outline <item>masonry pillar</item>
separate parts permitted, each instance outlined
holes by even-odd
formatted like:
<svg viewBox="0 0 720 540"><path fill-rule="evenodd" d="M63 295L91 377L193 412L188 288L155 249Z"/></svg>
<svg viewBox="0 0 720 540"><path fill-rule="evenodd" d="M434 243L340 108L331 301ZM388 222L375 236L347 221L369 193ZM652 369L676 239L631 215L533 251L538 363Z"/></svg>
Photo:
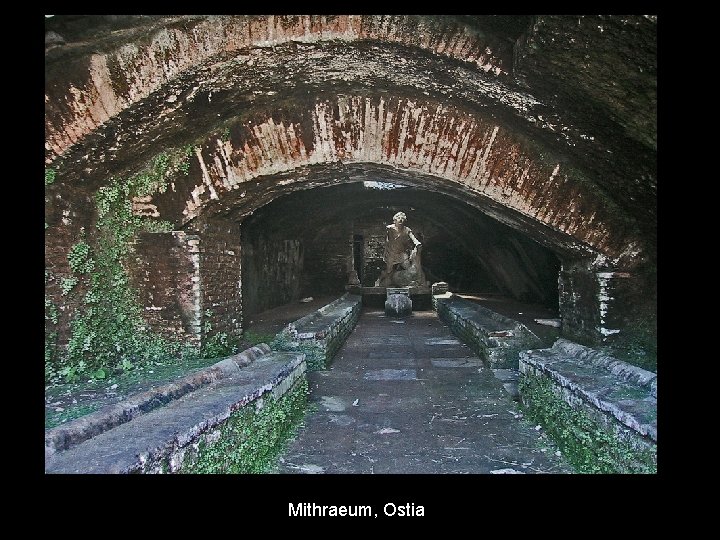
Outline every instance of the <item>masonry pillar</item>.
<svg viewBox="0 0 720 540"><path fill-rule="evenodd" d="M243 307L242 290L241 246L240 225L234 222L215 221L204 226L200 234L200 273L203 326L211 328L205 337L209 337L217 333L224 332L231 338L239 338L242 334L242 311Z"/></svg>
<svg viewBox="0 0 720 540"><path fill-rule="evenodd" d="M655 347L657 314L656 291L652 280L640 272L627 272L617 269L597 268L589 261L564 261L559 276L559 309L562 320L562 336L589 346L606 345L626 349Z"/></svg>
<svg viewBox="0 0 720 540"><path fill-rule="evenodd" d="M151 329L168 338L198 344L204 339L222 331L232 338L239 338L242 334L241 324L242 316L240 238L237 224L207 227L198 234L191 234L181 231L162 233L140 233L135 242L135 263L130 270L130 276L144 310L144 317Z"/></svg>

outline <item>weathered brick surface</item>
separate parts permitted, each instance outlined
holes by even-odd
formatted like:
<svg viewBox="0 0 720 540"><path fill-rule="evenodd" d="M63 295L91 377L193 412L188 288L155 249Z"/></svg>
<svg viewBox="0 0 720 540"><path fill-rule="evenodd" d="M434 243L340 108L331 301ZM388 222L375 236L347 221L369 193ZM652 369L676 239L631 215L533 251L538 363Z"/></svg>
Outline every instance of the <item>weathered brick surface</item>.
<svg viewBox="0 0 720 540"><path fill-rule="evenodd" d="M151 329L169 338L179 338L191 342L200 342L202 313L201 308L199 237L179 231L164 233L140 233L134 244L135 264L129 268L132 286L138 291L138 298L144 309L144 317Z"/></svg>
<svg viewBox="0 0 720 540"><path fill-rule="evenodd" d="M654 341L657 330L655 322L657 309L656 286L653 278L620 271L604 270L598 271L590 261L565 262L559 276L559 309L562 320L562 328L563 336L587 345L610 345L628 348L633 344L648 347L647 341Z"/></svg>
<svg viewBox="0 0 720 540"><path fill-rule="evenodd" d="M310 110L297 111L285 118L267 118L246 129L230 141L211 140L197 156L203 176L186 196L181 220L189 220L201 214L204 208L214 201L222 202L224 198L235 191L241 193L252 180L281 174L319 164L337 163L350 164L367 162L386 165L416 174L439 178L451 188L462 190L468 195L484 197L543 226L566 235L568 242L581 252L589 247L612 258L623 257L633 244L602 194L577 183L558 163L546 163L511 133L491 119L428 100L416 100L354 95L318 100ZM286 189L305 179L303 175L282 180ZM168 200L168 195L158 198L158 207L163 215L162 199ZM301 116L312 120L300 120Z"/></svg>
<svg viewBox="0 0 720 540"><path fill-rule="evenodd" d="M221 226L216 223L197 234L175 231L168 233L142 233L135 242L135 266L130 270L132 284L139 294L139 299L144 309L144 316L152 329L168 337L180 338L190 342L201 342L207 323L210 327L209 337L218 332L224 332L231 336L238 337L242 334L241 250L238 230L232 225Z"/></svg>
<svg viewBox="0 0 720 540"><path fill-rule="evenodd" d="M589 263L575 262L563 263L559 278L559 311L562 322L562 332L564 337L587 344L598 344L602 338L599 330L601 326L600 313L599 286L595 273L589 269Z"/></svg>
<svg viewBox="0 0 720 540"><path fill-rule="evenodd" d="M165 208L153 198L163 217L176 221L190 221L213 201L223 202L227 193L245 191L250 181L289 172L305 167L331 163L375 163L443 179L448 186L490 199L501 206L568 236L578 249L588 246L613 258L629 256L637 242L617 212L602 193L570 172L558 161L543 158L510 128L491 115L466 110L434 100L367 94L346 94L328 98L317 96L314 102L287 102L283 108L270 114L261 110L246 121L233 126L231 140L226 140L223 129L207 138L192 167L192 182L178 179L173 198L181 197L184 205L178 214L165 196ZM283 184L290 188L294 180Z"/></svg>
<svg viewBox="0 0 720 540"><path fill-rule="evenodd" d="M94 204L92 199L85 191L64 186L51 185L45 188L45 222L48 226L45 230L45 296L58 308L58 325L46 320L46 333L58 330L57 343L63 348L70 338L69 324L82 305L82 300L86 291L86 284L80 279L77 285L68 295L62 295L61 284L63 279L73 277L67 256L71 246L79 241L83 229L87 239L92 238L95 233L94 220Z"/></svg>
<svg viewBox="0 0 720 540"><path fill-rule="evenodd" d="M110 175L112 164L144 159L152 144L139 144L136 151L128 129L162 145L185 144L216 130L233 136L210 135L192 166L194 184L178 191L184 197L186 215L165 217L191 220L202 207L239 183L320 163L378 163L433 175L476 193L611 257L632 259L639 240L633 228L633 197L618 196L624 189L605 190L604 176L611 175L637 190L635 185L654 184L653 154L644 155L638 168L623 155L623 166L634 170L626 176L612 165L625 141L590 103L573 99L574 110L590 124L579 127L552 106L554 81L535 72L537 64L563 72L564 62L591 59L586 51L597 45L604 53L590 63L611 72L600 81L611 98L599 97L592 70L578 68L569 75L572 90L585 89L593 99L621 111L632 110L637 99L644 107L631 118L643 118L641 132L654 141L654 19L645 17L540 17L527 31L527 42L494 41L483 22L419 16L193 17L154 18L133 32L106 38L101 48L79 47L48 54L46 97L46 146L48 163L96 133L99 140L78 150L67 165L77 182L86 170L97 181ZM611 74L618 66L611 54L620 36L631 34L622 51L638 36L643 45L640 65L627 58L619 58L633 81L618 85ZM550 104L502 74L509 72L515 48ZM266 75L269 67L296 62L286 79ZM167 136L196 124L204 126L189 137ZM592 133L599 121L607 132L602 141ZM265 53L283 49L287 63ZM654 199L654 189L639 188L650 202ZM646 85L648 92L627 88L636 82ZM583 157L593 153L593 166L583 166ZM611 201L621 201L627 217ZM325 48L336 44L344 48L342 52ZM654 216L651 203L642 212ZM216 126L204 119L218 118ZM369 99L371 107L357 104Z"/></svg>
<svg viewBox="0 0 720 540"><path fill-rule="evenodd" d="M265 234L246 238L243 247L243 302L244 316L247 317L271 308L300 299L300 284L304 267L303 248L300 240L274 237L270 238Z"/></svg>
<svg viewBox="0 0 720 540"><path fill-rule="evenodd" d="M221 331L238 338L242 332L241 252L239 232L216 227L209 227L199 235L178 231L166 233L140 233L133 242L132 262L126 268L142 309L144 318L152 330L172 339L180 339L191 343L200 341L204 325L210 323L210 335ZM61 351L68 342L72 316L81 306L84 290L82 278L69 295L63 296L60 289L61 279L72 276L66 256L70 246L80 239L79 230L83 222L72 223L73 212L67 210L57 212L71 216L63 222L53 224L46 235L46 296L60 308L58 325L46 321L46 332L58 331L57 345ZM85 228L87 237L91 242L96 234L94 227ZM87 220L92 213L79 214Z"/></svg>
<svg viewBox="0 0 720 540"><path fill-rule="evenodd" d="M233 337L239 337L242 333L242 294L240 230L236 224L215 224L206 228L201 234L200 253L200 272L203 324L207 321L211 323L211 335L217 332L224 332ZM212 313L209 318L205 315L208 310Z"/></svg>
<svg viewBox="0 0 720 540"><path fill-rule="evenodd" d="M46 89L46 159L48 163L102 124L159 88L164 83L218 55L237 52L253 46L268 47L292 41L308 43L337 39L346 41L375 40L413 46L446 56L470 62L486 73L506 76L512 62L510 46L471 32L454 22L413 16L343 16L236 16L184 17L166 26L149 28L144 38L131 45L119 44L108 52L100 52L65 63L65 69L51 74ZM71 79L68 72L75 74Z"/></svg>
<svg viewBox="0 0 720 540"><path fill-rule="evenodd" d="M642 346L648 354L656 355L657 345L657 282L655 273L645 274L616 271L603 271L595 273L599 284L599 305L601 321L600 331L602 344L607 344L619 349L631 350Z"/></svg>

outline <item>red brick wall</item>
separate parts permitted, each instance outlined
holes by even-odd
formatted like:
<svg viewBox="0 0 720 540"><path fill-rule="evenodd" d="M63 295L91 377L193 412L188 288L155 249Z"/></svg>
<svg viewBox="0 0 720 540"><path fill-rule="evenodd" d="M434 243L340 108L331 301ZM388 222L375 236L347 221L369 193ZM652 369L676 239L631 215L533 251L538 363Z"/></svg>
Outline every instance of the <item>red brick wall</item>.
<svg viewBox="0 0 720 540"><path fill-rule="evenodd" d="M144 309L144 317L152 329L165 337L199 343L201 326L201 301L199 261L199 237L179 231L164 233L141 233L135 241L135 263L129 271L132 285L138 292L138 298Z"/></svg>
<svg viewBox="0 0 720 540"><path fill-rule="evenodd" d="M46 320L46 333L58 331L58 344L63 348L67 343L70 336L69 324L82 302L86 290L81 280L71 292L63 296L61 290L62 279L72 277L67 257L70 247L79 241L82 228L89 239L95 232L94 221L95 217L94 204L91 196L83 191L55 184L46 187L45 192L45 270L45 296L54 303L58 310L59 319L57 325Z"/></svg>
<svg viewBox="0 0 720 540"><path fill-rule="evenodd" d="M225 332L230 336L239 337L242 333L242 309L241 244L239 226L233 224L219 224L207 227L200 235L200 278L202 297L203 323L209 321L212 327L211 334L218 332ZM204 314L209 309L212 314L208 320Z"/></svg>

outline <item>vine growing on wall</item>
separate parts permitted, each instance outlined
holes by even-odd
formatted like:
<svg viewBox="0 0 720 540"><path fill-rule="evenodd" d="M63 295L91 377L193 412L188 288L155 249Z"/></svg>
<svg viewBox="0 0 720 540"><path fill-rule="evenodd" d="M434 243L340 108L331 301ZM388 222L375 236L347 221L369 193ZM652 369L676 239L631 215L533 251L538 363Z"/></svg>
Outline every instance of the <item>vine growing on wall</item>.
<svg viewBox="0 0 720 540"><path fill-rule="evenodd" d="M57 307L53 301L46 294L44 299L45 315L45 341L44 345L45 367L45 376L46 380L50 380L56 376L56 357L57 337L58 333L56 328L59 321L59 312ZM47 285L49 273L45 270L45 284Z"/></svg>
<svg viewBox="0 0 720 540"><path fill-rule="evenodd" d="M71 334L65 357L66 365L62 373L69 379L85 375L102 377L110 368L125 368L159 358L168 350L168 344L148 330L143 320L141 307L131 286L125 267L131 251L131 241L138 232L147 230L162 231L173 230L170 222L156 222L132 214L132 198L162 191L166 188L165 178L170 162L167 154L160 154L154 161L150 170L127 179L113 179L109 185L100 188L94 196L98 215L97 225L97 240L92 247L82 233L79 241L70 248L67 259L74 277L62 281L63 293L69 292L78 283L67 283L71 280L82 280L86 290L81 309L71 324Z"/></svg>
<svg viewBox="0 0 720 540"><path fill-rule="evenodd" d="M52 380L56 375L56 353L58 332L56 328L59 321L59 312L57 307L54 302L50 299L46 293L44 298L45 318L45 334L44 347L45 369L45 376L46 380ZM45 168L45 187L54 183L56 176L56 170L52 168ZM45 284L47 287L49 275L47 269L45 272ZM47 231L48 225L46 221L44 226Z"/></svg>
<svg viewBox="0 0 720 540"><path fill-rule="evenodd" d="M89 242L83 230L78 241L68 251L68 260L72 275L61 282L62 295L72 295L81 289L85 291L78 313L71 322L71 334L66 351L61 359L55 359L46 352L46 374L59 374L67 381L90 378L103 378L114 370L127 370L154 361L164 360L170 357L193 357L210 353L217 355L235 350L226 335L213 339L209 351L172 341L157 334L148 327L142 316L143 311L136 292L130 283L127 267L133 250L133 240L138 232L170 232L172 223L135 215L132 209L132 198L164 192L167 188L167 175L179 171L187 174L190 151L186 147L175 160L165 153L156 156L147 170L126 179L115 178L96 192L94 200L97 212L97 234L94 242ZM47 367L54 359L58 365L53 369Z"/></svg>

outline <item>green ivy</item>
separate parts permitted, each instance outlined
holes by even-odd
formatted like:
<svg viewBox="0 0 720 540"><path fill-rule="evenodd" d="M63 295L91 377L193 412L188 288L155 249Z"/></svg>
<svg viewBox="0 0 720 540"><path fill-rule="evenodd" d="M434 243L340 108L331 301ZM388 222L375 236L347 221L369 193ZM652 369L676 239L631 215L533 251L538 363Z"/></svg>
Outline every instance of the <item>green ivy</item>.
<svg viewBox="0 0 720 540"><path fill-rule="evenodd" d="M185 176L189 176L190 166L190 162L192 157L194 153L194 149L193 145L189 145L183 148L184 159L179 163L178 168Z"/></svg>
<svg viewBox="0 0 720 540"><path fill-rule="evenodd" d="M225 332L220 332L212 334L212 325L210 321L213 315L212 310L205 310L205 322L203 326L203 333L202 346L199 353L202 358L213 358L232 355L237 353L239 349L239 341L231 339Z"/></svg>
<svg viewBox="0 0 720 540"><path fill-rule="evenodd" d="M57 346L57 338L58 334L56 330L49 331L46 329L44 346L45 378L46 381L52 381L58 376L56 356Z"/></svg>
<svg viewBox="0 0 720 540"><path fill-rule="evenodd" d="M72 246L68 254L68 261L72 272L78 274L91 273L94 269L95 263L94 259L90 256L90 246L83 240ZM80 233L84 238L84 230Z"/></svg>
<svg viewBox="0 0 720 540"><path fill-rule="evenodd" d="M59 311L56 304L45 294L45 319L46 323L45 328L44 351L45 371L45 380L49 381L57 377L56 361L57 345L57 340L58 334L55 328L59 321ZM45 269L45 284L47 285L50 273ZM48 322L53 326L48 329Z"/></svg>
<svg viewBox="0 0 720 540"><path fill-rule="evenodd" d="M63 278L60 284L62 295L65 296L71 292L78 283L78 279L74 277L69 278Z"/></svg>
<svg viewBox="0 0 720 540"><path fill-rule="evenodd" d="M45 321L50 320L53 324L57 325L59 320L59 312L57 307L46 295L45 300Z"/></svg>
<svg viewBox="0 0 720 540"><path fill-rule="evenodd" d="M117 371L126 371L160 360L173 359L212 358L237 353L237 344L224 333L210 334L210 329L206 328L202 348L167 339L150 330L144 320L142 307L129 280L127 269L132 262L133 242L138 232L168 232L173 230L173 223L135 215L132 209L132 198L164 193L168 188L167 177L178 172L188 173L194 146L188 145L172 155L165 153L156 156L145 170L128 178L113 178L95 193L94 200L97 212L97 233L92 241L87 240L82 229L79 240L68 251L68 260L72 275L61 280L60 287L63 295L67 295L80 284L85 292L81 305L70 324L70 337L64 355L57 355L54 350L58 334L50 332L46 337L46 379L51 383L63 378L67 382L90 378L101 378ZM54 180L56 171L46 168L46 185Z"/></svg>
<svg viewBox="0 0 720 540"><path fill-rule="evenodd" d="M71 247L68 253L68 261L73 275L60 281L63 295L69 294L81 280L86 289L81 308L71 323L71 334L64 357L56 360L55 373L70 381L85 377L102 377L114 370L124 370L155 360L188 352L178 343L171 342L150 331L142 318L142 308L130 283L126 269L132 252L132 241L140 231L163 232L172 231L172 223L134 215L132 209L132 198L167 190L166 176L176 168L167 154L161 154L154 159L146 171L125 179L114 178L95 193L95 203L98 215L96 240L92 244L87 241L83 230L78 242Z"/></svg>
<svg viewBox="0 0 720 540"><path fill-rule="evenodd" d="M307 406L308 384L304 377L294 384L292 388L277 400L268 396L261 401L250 404L233 413L220 429L220 437L209 444L204 439L198 446L197 451L186 456L180 473L201 474L243 474L268 472L284 449L289 439L304 416Z"/></svg>
<svg viewBox="0 0 720 540"><path fill-rule="evenodd" d="M613 435L582 411L572 407L554 393L552 383L546 379L524 374L519 383L519 388L526 417L536 423L542 425L549 437L555 442L571 465L580 473L657 473L655 454L649 450L642 451L635 448L627 442Z"/></svg>

